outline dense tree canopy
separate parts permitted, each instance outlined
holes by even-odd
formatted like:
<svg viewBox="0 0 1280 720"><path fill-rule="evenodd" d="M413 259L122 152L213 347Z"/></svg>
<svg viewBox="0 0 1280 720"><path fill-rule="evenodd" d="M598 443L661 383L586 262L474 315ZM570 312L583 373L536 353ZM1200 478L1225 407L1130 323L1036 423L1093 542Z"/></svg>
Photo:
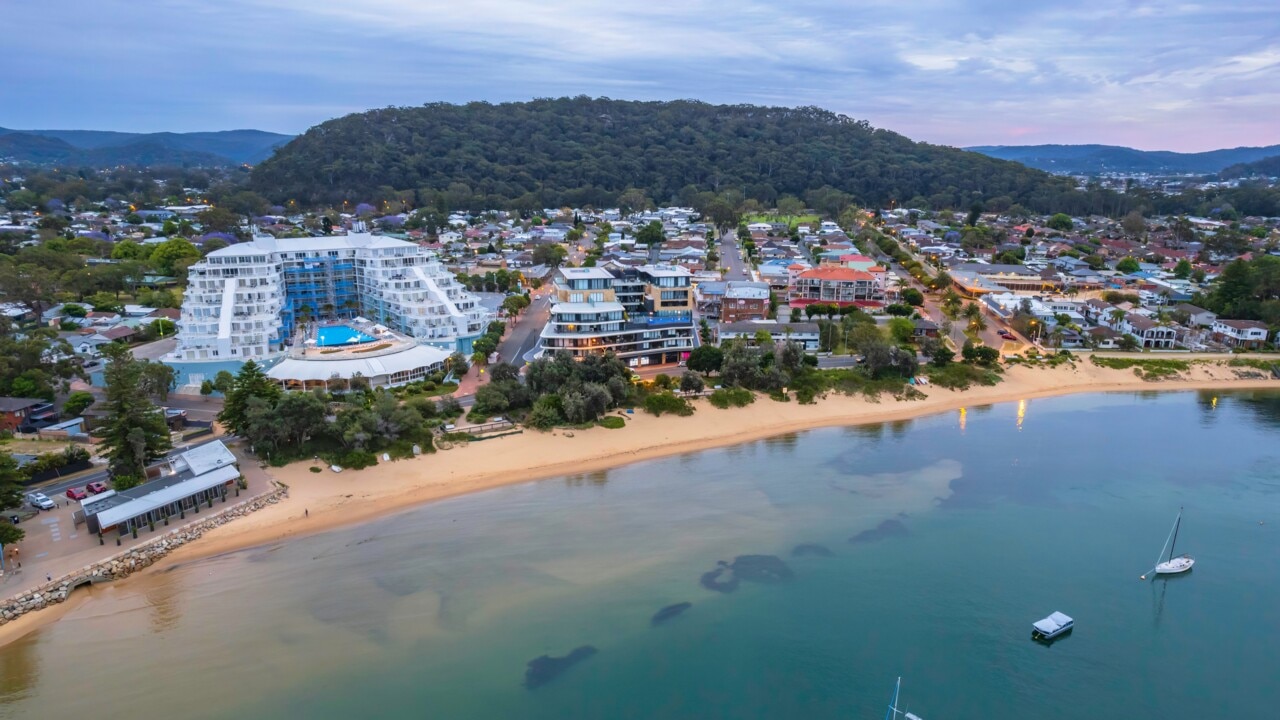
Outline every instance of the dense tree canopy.
<svg viewBox="0 0 1280 720"><path fill-rule="evenodd" d="M1071 181L1015 164L952 148L928 145L822 109L711 105L695 101L637 102L579 97L516 103L431 104L414 108L389 108L346 116L314 127L254 170L251 185L270 200L315 203L374 201L411 190L418 204L451 209L501 207L539 208L556 205L622 205L639 209L654 201L687 204L720 202L735 208L749 197L768 207L784 201L789 209L816 202L877 204L923 197L938 205L968 208L975 200L998 196L1043 210L1076 193Z"/></svg>

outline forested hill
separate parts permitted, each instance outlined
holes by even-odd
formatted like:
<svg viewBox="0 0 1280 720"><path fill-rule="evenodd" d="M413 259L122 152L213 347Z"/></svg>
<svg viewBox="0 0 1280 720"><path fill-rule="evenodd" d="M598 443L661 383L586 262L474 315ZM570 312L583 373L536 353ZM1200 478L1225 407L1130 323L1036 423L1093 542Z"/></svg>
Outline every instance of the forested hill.
<svg viewBox="0 0 1280 720"><path fill-rule="evenodd" d="M1102 145L1036 145L1032 146L979 146L966 149L998 158L1015 161L1035 168L1058 173L1096 174L1113 172L1132 173L1193 173L1212 174L1234 164L1251 162L1280 153L1280 146L1254 147L1242 147L1194 153L1183 153L1168 151L1144 151L1126 147Z"/></svg>
<svg viewBox="0 0 1280 720"><path fill-rule="evenodd" d="M298 136L253 170L253 188L274 200L310 203L358 202L408 190L419 202L471 207L611 206L627 188L638 188L657 203L693 204L698 193L717 193L729 199L753 198L768 208L784 193L803 198L824 187L834 188L856 203L968 208L976 200L993 198L1039 210L1088 211L1072 182L1016 164L953 148L925 144L822 109L712 105L694 101L640 102L578 97L515 103L430 104L422 107L373 110L328 121Z"/></svg>
<svg viewBox="0 0 1280 720"><path fill-rule="evenodd" d="M1219 173L1220 177L1227 179L1253 177L1280 177L1280 154L1278 154L1252 162L1238 164L1225 168Z"/></svg>

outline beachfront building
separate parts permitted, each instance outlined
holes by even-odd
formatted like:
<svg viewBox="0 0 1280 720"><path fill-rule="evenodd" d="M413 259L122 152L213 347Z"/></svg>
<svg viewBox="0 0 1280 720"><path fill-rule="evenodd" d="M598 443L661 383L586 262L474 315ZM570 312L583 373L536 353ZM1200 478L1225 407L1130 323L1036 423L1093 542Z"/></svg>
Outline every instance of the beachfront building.
<svg viewBox="0 0 1280 720"><path fill-rule="evenodd" d="M213 251L189 269L189 286L180 312L178 346L167 359L175 361L239 361L277 357L300 336L300 330L309 320L363 317L431 346L470 353L472 340L483 332L489 314L474 295L465 290L432 253L414 243L368 234L280 239L267 237Z"/></svg>
<svg viewBox="0 0 1280 720"><path fill-rule="evenodd" d="M554 283L554 303L549 321L542 331L540 345L542 352L567 352L575 356L597 353L613 352L632 366L672 363L685 359L695 346L696 330L693 321L694 298L690 271L680 266L655 264L609 270L597 267L560 269Z"/></svg>
<svg viewBox="0 0 1280 720"><path fill-rule="evenodd" d="M803 307L810 304L820 303L840 306L881 307L885 298L883 280L867 271L838 266L826 265L800 272L793 278L789 292L789 299L791 307Z"/></svg>
<svg viewBox="0 0 1280 720"><path fill-rule="evenodd" d="M105 533L115 528L120 534L160 528L167 518L183 518L188 513L199 513L202 505L210 508L215 501L224 502L241 475L236 458L220 439L173 455L165 464L148 469L149 481L124 491L108 490L81 500L81 510L90 533Z"/></svg>

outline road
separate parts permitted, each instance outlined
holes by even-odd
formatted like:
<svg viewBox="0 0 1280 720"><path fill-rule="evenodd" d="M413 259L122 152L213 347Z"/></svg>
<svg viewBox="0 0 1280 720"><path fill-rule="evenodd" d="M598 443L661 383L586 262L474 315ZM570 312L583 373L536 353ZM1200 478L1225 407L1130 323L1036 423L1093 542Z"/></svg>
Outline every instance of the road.
<svg viewBox="0 0 1280 720"><path fill-rule="evenodd" d="M718 253L720 257L720 265L727 270L724 276L726 280L750 280L749 276L743 273L748 267L739 248L735 230L729 230L721 234Z"/></svg>
<svg viewBox="0 0 1280 720"><path fill-rule="evenodd" d="M500 343L497 350L501 362L509 363L518 367L523 366L537 347L542 330L549 320L551 292L551 288L542 288L531 294L531 305L524 310L518 321Z"/></svg>

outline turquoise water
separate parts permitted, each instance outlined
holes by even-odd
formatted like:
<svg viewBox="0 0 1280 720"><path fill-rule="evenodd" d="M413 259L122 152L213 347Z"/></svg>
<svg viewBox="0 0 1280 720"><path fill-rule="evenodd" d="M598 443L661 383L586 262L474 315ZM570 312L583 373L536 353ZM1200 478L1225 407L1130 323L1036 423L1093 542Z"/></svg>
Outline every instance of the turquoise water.
<svg viewBox="0 0 1280 720"><path fill-rule="evenodd" d="M914 421L814 431L584 475L525 484L431 505L360 527L202 561L103 592L53 625L0 651L0 717L130 717L150 707L172 718L882 718L896 676L902 675L905 707L929 720L964 718L1269 718L1277 713L1280 615L1280 394L1175 394L1088 395L983 407ZM745 582L732 594L709 592L698 580L718 562L747 554L777 554L796 575L775 585ZM1187 508L1178 548L1198 558L1189 576L1143 582L1180 506ZM528 660L590 644L599 652L535 691L521 687ZM1030 624L1055 609L1076 617L1076 632L1048 647L1030 641ZM687 612L655 628L649 620L659 607L692 602ZM824 545L832 556L790 555L802 543Z"/></svg>
<svg viewBox="0 0 1280 720"><path fill-rule="evenodd" d="M329 347L360 343L373 342L375 338L348 326L342 325L328 326L317 329L316 338L316 345L320 347Z"/></svg>

